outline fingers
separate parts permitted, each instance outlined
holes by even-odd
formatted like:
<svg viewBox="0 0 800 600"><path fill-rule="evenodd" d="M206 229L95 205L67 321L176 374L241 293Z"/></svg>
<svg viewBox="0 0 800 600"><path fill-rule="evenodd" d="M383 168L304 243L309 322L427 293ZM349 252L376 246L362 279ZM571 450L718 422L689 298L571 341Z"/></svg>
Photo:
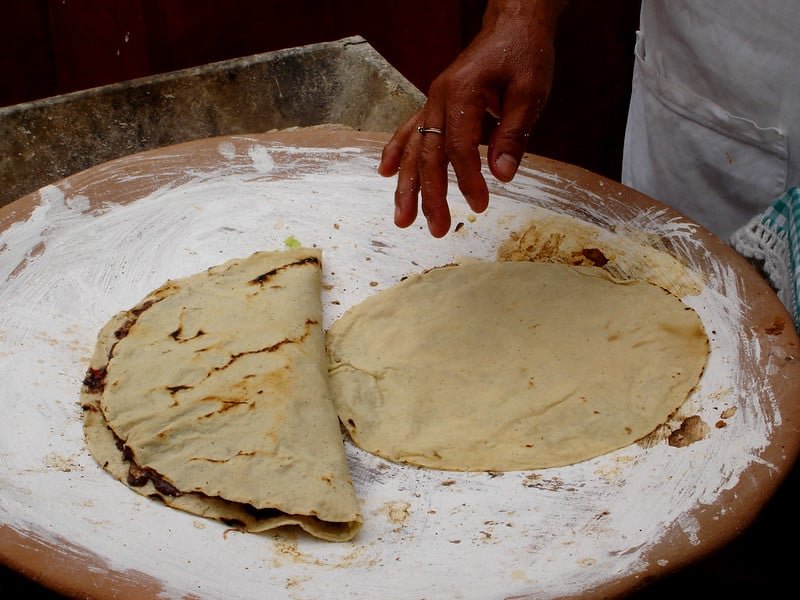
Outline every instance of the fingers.
<svg viewBox="0 0 800 600"><path fill-rule="evenodd" d="M447 170L448 164L448 159L445 147L445 133L430 133L420 133L419 141L420 145L417 164L419 170L422 212L426 219L430 233L435 237L443 237L449 231L451 220L448 203L446 199L448 184Z"/></svg>
<svg viewBox="0 0 800 600"><path fill-rule="evenodd" d="M415 133L416 124L420 113L416 113L398 128L391 139L382 150L381 159L378 166L378 170L379 174L385 177L390 177L396 174L400 167L402 157L410 136L412 132Z"/></svg>
<svg viewBox="0 0 800 600"><path fill-rule="evenodd" d="M418 117L417 126L435 129L421 132L415 127L406 145L406 151L401 162L400 176L398 180L396 204L406 210L404 203L412 196L416 204L416 191L421 193L421 208L427 222L430 233L435 237L443 237L448 232L450 225L450 215L446 197L448 185L447 173L448 159L445 147L446 126L444 113L435 102L429 101Z"/></svg>
<svg viewBox="0 0 800 600"><path fill-rule="evenodd" d="M414 223L421 208L431 234L436 237L444 237L450 228L451 218L446 196L448 188L448 164L453 163L459 188L471 209L476 212L483 212L488 205L488 188L481 172L481 158L478 148L481 140L482 120L486 109L482 106L467 106L462 103L456 104L461 108L453 115L446 115L429 100L425 107L400 126L383 150L378 168L380 174L388 177L397 174L394 222L399 227L407 227ZM442 131L418 131L418 127L436 128Z"/></svg>
<svg viewBox="0 0 800 600"><path fill-rule="evenodd" d="M493 131L490 137L487 156L488 167L493 175L499 180L505 182L511 181L517 172L521 160L527 149L530 133L544 106L550 87L552 73L545 69L533 82L527 85L510 85L507 89L498 125Z"/></svg>
<svg viewBox="0 0 800 600"><path fill-rule="evenodd" d="M467 203L474 212L480 213L487 209L489 199L488 188L481 171L481 158L479 150L479 145L481 141L483 120L486 109L485 105L472 102L458 103L459 110L449 116L447 130L447 155L454 168L459 188Z"/></svg>
<svg viewBox="0 0 800 600"><path fill-rule="evenodd" d="M436 237L443 237L449 231L451 220L446 197L448 187L447 170L449 162L445 146L445 116L430 100L423 109L401 125L383 149L378 169L379 174L388 177L398 174L395 196L395 207L394 222L399 227L407 227L414 223L418 215L418 204L422 208L430 233ZM419 132L417 127L433 127L435 131Z"/></svg>

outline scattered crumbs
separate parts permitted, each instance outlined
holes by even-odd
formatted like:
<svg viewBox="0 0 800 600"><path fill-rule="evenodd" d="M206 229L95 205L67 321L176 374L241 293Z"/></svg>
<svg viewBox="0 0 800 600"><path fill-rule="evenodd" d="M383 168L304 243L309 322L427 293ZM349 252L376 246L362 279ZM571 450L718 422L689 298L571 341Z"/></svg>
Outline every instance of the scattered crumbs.
<svg viewBox="0 0 800 600"><path fill-rule="evenodd" d="M369 285L371 286L369 287L374 287L378 286L378 282L376 281L370 281Z"/></svg>
<svg viewBox="0 0 800 600"><path fill-rule="evenodd" d="M333 226L334 229L339 230L340 228L340 227L339 223L334 223Z"/></svg>
<svg viewBox="0 0 800 600"><path fill-rule="evenodd" d="M464 224L463 222L460 222L455 226L454 231L454 232L458 232L463 228Z"/></svg>
<svg viewBox="0 0 800 600"><path fill-rule="evenodd" d="M461 542L461 540L449 540L448 539L449 543L456 544L460 544Z"/></svg>
<svg viewBox="0 0 800 600"><path fill-rule="evenodd" d="M719 429L723 428L727 426L727 423L723 420L719 420L715 423L715 427Z"/></svg>
<svg viewBox="0 0 800 600"><path fill-rule="evenodd" d="M70 472L74 470L79 470L79 466L72 458L63 456L53 452L52 452L44 457L44 465L49 468L58 470L64 472Z"/></svg>
<svg viewBox="0 0 800 600"><path fill-rule="evenodd" d="M330 291L334 289L334 285L330 284L322 284L321 287L323 290Z"/></svg>
<svg viewBox="0 0 800 600"><path fill-rule="evenodd" d="M469 214L467 217L467 219L470 223L474 223L476 221L477 217L473 214Z"/></svg>
<svg viewBox="0 0 800 600"><path fill-rule="evenodd" d="M671 432L670 428L665 424L661 424L648 434L636 441L637 445L643 448L651 448L656 446L662 442L668 439L668 437Z"/></svg>
<svg viewBox="0 0 800 600"><path fill-rule="evenodd" d="M389 521L394 524L400 526L404 525L411 513L410 509L411 505L409 502L395 502L389 501L384 504L381 510L382 513L386 515Z"/></svg>
<svg viewBox="0 0 800 600"><path fill-rule="evenodd" d="M291 577L286 580L285 588L287 589L295 587L299 585L304 582L304 579L303 579L299 577Z"/></svg>
<svg viewBox="0 0 800 600"><path fill-rule="evenodd" d="M487 473L491 479L492 478L500 477L504 474L502 472L498 471L487 471Z"/></svg>
<svg viewBox="0 0 800 600"><path fill-rule="evenodd" d="M284 539L276 538L276 542L273 548L277 559L287 559L296 564L306 564L323 565L322 561L307 555L300 551L296 541L289 539ZM276 566L282 562L275 562Z"/></svg>
<svg viewBox="0 0 800 600"><path fill-rule="evenodd" d="M341 304L339 300L333 300L332 299L331 304L335 305L339 305Z"/></svg>
<svg viewBox="0 0 800 600"><path fill-rule="evenodd" d="M195 519L192 524L194 528L199 529L205 529L206 525L202 521L196 520Z"/></svg>
<svg viewBox="0 0 800 600"><path fill-rule="evenodd" d="M284 241L284 245L288 248L292 249L296 248L300 248L302 245L299 240L297 240L293 235L288 237Z"/></svg>
<svg viewBox="0 0 800 600"><path fill-rule="evenodd" d="M706 437L710 430L707 424L701 419L699 415L694 415L684 419L679 428L675 430L669 435L668 440L669 445L675 447L685 447Z"/></svg>
<svg viewBox="0 0 800 600"><path fill-rule="evenodd" d="M737 406L734 406L727 408L721 412L720 417L723 419L727 419L731 417L735 414L737 410Z"/></svg>
<svg viewBox="0 0 800 600"><path fill-rule="evenodd" d="M452 479L448 479L441 482L442 487L443 486L450 486L456 483L456 481Z"/></svg>
<svg viewBox="0 0 800 600"><path fill-rule="evenodd" d="M542 479L538 476L534 478L529 476L522 481L522 485L527 488L535 488L550 491L560 491L563 487L563 481L558 477L553 477L550 479Z"/></svg>

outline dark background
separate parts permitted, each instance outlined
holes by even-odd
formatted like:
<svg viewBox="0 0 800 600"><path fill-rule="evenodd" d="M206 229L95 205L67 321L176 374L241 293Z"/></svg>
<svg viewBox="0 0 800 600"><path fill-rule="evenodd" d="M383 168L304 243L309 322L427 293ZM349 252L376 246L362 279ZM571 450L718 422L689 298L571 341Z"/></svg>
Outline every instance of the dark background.
<svg viewBox="0 0 800 600"><path fill-rule="evenodd" d="M120 81L273 50L360 35L424 93L432 80L458 53L478 31L486 0L407 0L393 3L370 0L325 1L321 0L7 0L0 5L0 106L7 106ZM529 151L587 168L618 181L632 65L632 53L640 0L573 0L559 23L555 80L550 100L531 138ZM779 597L794 585L792 539L797 533L797 468L751 527L724 550L681 572L635 593L637 599L670 598L712 592L716 595ZM34 597L60 599L7 568L0 567L0 598ZM782 539L791 544L784 551Z"/></svg>
<svg viewBox="0 0 800 600"><path fill-rule="evenodd" d="M449 64L479 29L486 0L405 0L398 2L357 0L7 0L0 5L0 107L140 77L285 48L361 35L390 63L424 93L438 73ZM632 65L632 53L640 0L573 0L561 20L558 36L556 74L551 98L531 138L530 151L585 167L618 180Z"/></svg>

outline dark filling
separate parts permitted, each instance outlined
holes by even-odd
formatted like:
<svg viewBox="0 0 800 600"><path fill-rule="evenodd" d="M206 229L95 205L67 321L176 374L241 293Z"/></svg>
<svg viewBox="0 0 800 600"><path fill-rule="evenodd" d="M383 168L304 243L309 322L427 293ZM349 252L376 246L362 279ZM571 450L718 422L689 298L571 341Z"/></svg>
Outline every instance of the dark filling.
<svg viewBox="0 0 800 600"><path fill-rule="evenodd" d="M83 381L83 383L91 393L101 393L104 388L106 375L107 373L106 368L95 369L90 367L87 371L86 375Z"/></svg>
<svg viewBox="0 0 800 600"><path fill-rule="evenodd" d="M167 481L163 476L153 469L148 467L140 467L133 459L133 455L129 447L119 438L115 434L117 447L122 453L122 459L129 463L129 468L127 478L127 483L133 487L143 487L148 481L152 482L157 491L167 496L175 497L181 494L180 490Z"/></svg>
<svg viewBox="0 0 800 600"><path fill-rule="evenodd" d="M584 257L588 259L596 266L601 267L608 263L608 259L600 249L594 248L586 248L581 251L581 253Z"/></svg>

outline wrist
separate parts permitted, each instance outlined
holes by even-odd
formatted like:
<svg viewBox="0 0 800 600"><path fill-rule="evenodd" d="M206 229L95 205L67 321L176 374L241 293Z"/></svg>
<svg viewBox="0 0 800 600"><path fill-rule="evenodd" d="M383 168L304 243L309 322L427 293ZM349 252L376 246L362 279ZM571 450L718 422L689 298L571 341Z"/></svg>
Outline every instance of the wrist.
<svg viewBox="0 0 800 600"><path fill-rule="evenodd" d="M510 20L519 22L521 20L530 25L536 24L554 33L559 17L568 4L570 0L489 0L484 14L484 27Z"/></svg>

